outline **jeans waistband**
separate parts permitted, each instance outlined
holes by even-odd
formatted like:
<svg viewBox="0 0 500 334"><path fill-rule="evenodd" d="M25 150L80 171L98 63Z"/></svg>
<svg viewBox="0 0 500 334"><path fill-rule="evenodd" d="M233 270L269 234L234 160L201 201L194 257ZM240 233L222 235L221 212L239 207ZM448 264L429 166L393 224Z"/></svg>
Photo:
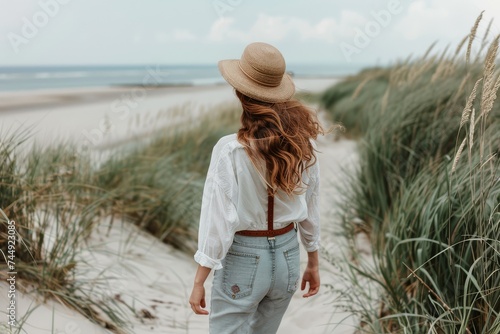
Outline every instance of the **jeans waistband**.
<svg viewBox="0 0 500 334"><path fill-rule="evenodd" d="M270 249L271 247L267 237L262 237L244 236L236 234L235 233L233 241L233 245L243 247L265 249ZM274 248L279 248L287 245L294 240L297 240L297 231L295 228L290 231L284 234L280 235L274 237L275 241L274 244L275 244Z"/></svg>

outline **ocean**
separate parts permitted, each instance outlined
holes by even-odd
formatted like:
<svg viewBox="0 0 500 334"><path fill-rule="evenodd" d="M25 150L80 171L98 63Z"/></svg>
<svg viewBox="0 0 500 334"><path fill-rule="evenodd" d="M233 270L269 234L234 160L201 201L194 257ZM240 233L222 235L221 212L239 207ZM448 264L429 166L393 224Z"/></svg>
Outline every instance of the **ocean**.
<svg viewBox="0 0 500 334"><path fill-rule="evenodd" d="M56 66L34 67L0 67L0 91L24 91L29 90L96 87L125 86L130 85L192 85L196 86L223 83L224 81L220 75L216 65L146 65L142 66ZM286 69L297 77L340 77L355 73L364 66L350 64L344 65L296 65L290 64Z"/></svg>

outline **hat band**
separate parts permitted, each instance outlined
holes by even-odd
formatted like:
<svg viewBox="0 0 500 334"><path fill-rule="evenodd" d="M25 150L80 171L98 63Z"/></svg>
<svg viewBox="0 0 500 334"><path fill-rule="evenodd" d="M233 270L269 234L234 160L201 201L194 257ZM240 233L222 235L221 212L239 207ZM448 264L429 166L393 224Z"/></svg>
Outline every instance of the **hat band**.
<svg viewBox="0 0 500 334"><path fill-rule="evenodd" d="M269 87L275 87L279 86L283 78L283 74L279 75L264 74L260 72L242 59L237 63L240 69L248 78L257 83L264 86Z"/></svg>

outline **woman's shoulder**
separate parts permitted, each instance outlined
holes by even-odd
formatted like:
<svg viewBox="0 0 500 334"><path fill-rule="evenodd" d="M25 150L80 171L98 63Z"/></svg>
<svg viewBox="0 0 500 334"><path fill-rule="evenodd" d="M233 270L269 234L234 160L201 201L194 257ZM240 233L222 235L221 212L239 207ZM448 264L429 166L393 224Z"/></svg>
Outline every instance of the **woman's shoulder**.
<svg viewBox="0 0 500 334"><path fill-rule="evenodd" d="M230 153L239 148L243 148L243 146L237 139L237 134L233 133L225 136L219 139L215 146L214 146L212 154L213 158L216 157L219 159L222 158L227 158L230 154Z"/></svg>
<svg viewBox="0 0 500 334"><path fill-rule="evenodd" d="M220 138L214 147L214 151L227 151L225 150L231 151L237 148L243 148L242 144L238 141L236 133L233 133Z"/></svg>
<svg viewBox="0 0 500 334"><path fill-rule="evenodd" d="M237 139L237 134L235 133L231 133L233 134L229 134L220 138L216 144L216 146L224 146L233 142L238 142Z"/></svg>

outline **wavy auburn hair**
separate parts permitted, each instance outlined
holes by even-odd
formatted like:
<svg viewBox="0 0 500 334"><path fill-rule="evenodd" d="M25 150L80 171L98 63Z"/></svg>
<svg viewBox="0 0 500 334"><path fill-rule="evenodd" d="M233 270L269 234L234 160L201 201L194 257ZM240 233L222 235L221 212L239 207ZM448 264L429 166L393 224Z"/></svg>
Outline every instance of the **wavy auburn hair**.
<svg viewBox="0 0 500 334"><path fill-rule="evenodd" d="M243 144L252 162L257 166L258 160L265 160L267 171L267 183L275 193L279 188L289 195L298 194L304 191L304 187L302 183L302 173L317 162L315 150L310 139L316 139L319 134L324 134L324 130L319 123L315 114L296 99L278 103L269 103L255 100L237 91L235 92L241 103L243 110L241 117L241 126L237 135L239 142Z"/></svg>

